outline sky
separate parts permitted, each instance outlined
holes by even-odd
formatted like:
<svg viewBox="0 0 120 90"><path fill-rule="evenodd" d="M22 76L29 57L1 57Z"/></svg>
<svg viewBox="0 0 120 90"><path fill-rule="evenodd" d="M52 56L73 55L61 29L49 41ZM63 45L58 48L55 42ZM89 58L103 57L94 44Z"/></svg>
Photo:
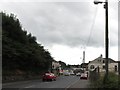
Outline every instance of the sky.
<svg viewBox="0 0 120 90"><path fill-rule="evenodd" d="M37 38L37 42L42 45L50 52L52 57L57 61L62 61L66 63L67 64L75 64L77 65L82 63L83 61L83 51L85 51L85 62L88 63L88 62L93 60L98 57L102 54L104 58L105 56L105 39L104 41L105 35L105 10L103 7L104 4L95 5L93 2L95 0L85 0L87 1L79 0L28 0L20 0L22 1L14 0L0 0L0 11L3 11L7 13L11 13L15 14L20 21L23 28L25 30L29 33L30 33ZM109 57L117 61L118 59L118 0L111 0L109 3L109 53Z"/></svg>

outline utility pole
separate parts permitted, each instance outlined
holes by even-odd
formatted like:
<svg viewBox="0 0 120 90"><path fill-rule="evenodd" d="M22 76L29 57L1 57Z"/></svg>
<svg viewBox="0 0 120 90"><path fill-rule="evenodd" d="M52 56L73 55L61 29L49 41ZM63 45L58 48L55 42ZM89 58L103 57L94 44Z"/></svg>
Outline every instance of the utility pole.
<svg viewBox="0 0 120 90"><path fill-rule="evenodd" d="M105 64L106 72L106 76L108 76L108 64L109 50L109 43L108 30L108 0L106 0L104 7L105 9L105 14L106 12L105 16L106 18L105 22L106 20L105 31L105 46L106 44L105 49L105 59L106 57Z"/></svg>
<svg viewBox="0 0 120 90"><path fill-rule="evenodd" d="M85 71L85 51L83 51L83 63L82 68L83 66L83 71Z"/></svg>
<svg viewBox="0 0 120 90"><path fill-rule="evenodd" d="M85 51L83 51L83 63L85 63Z"/></svg>
<svg viewBox="0 0 120 90"><path fill-rule="evenodd" d="M105 13L105 70L106 68L105 78L109 77L108 76L108 64L109 50L109 42L108 29L108 0L104 1L106 2L96 1L94 1L94 4L100 4L104 3Z"/></svg>

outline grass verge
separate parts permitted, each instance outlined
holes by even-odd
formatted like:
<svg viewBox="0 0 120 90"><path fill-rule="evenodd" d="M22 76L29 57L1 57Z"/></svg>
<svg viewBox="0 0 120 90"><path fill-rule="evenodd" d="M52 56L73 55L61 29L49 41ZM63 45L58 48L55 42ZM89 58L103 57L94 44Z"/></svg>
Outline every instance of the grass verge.
<svg viewBox="0 0 120 90"><path fill-rule="evenodd" d="M104 76L100 76L97 80L93 81L90 81L90 83L91 83L89 87L92 88L110 88L108 89L112 88L113 89L114 87L114 90L118 90L120 86L120 76L115 74L116 73L111 73L111 71L108 75L108 78L105 78L105 82L104 80Z"/></svg>

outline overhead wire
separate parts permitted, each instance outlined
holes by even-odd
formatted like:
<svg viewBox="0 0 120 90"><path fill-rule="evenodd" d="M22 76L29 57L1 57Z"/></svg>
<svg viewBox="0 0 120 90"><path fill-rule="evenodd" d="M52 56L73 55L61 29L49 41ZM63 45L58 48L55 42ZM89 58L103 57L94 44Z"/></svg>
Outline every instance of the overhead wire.
<svg viewBox="0 0 120 90"><path fill-rule="evenodd" d="M95 13L93 17L93 20L91 21L93 21L91 26L90 31L88 38L81 48L82 48L84 52L86 51L86 47L87 47L90 41L93 30L95 23L97 15L98 9L98 5L95 9Z"/></svg>
<svg viewBox="0 0 120 90"><path fill-rule="evenodd" d="M92 24L90 29L90 33L87 40L86 39L86 44L84 46L85 51L86 49L86 48L88 45L90 41L92 33L93 32L96 19L98 10L98 5L95 10L95 14L94 15Z"/></svg>

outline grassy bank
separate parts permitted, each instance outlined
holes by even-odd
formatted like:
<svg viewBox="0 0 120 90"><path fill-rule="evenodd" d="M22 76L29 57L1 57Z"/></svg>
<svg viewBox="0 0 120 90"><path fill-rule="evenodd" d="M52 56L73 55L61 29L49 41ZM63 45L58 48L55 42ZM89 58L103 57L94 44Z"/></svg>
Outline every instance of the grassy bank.
<svg viewBox="0 0 120 90"><path fill-rule="evenodd" d="M45 71L41 71L37 72L33 71L35 72L27 71L18 70L14 71L7 71L2 73L2 82L5 83L10 82L23 81L28 80L41 79L42 76Z"/></svg>
<svg viewBox="0 0 120 90"><path fill-rule="evenodd" d="M91 88L114 88L114 90L117 89L118 90L118 89L120 86L120 76L115 74L116 73L109 73L108 77L104 82L104 76L100 76L97 80L93 81L89 81L91 82L90 87Z"/></svg>

